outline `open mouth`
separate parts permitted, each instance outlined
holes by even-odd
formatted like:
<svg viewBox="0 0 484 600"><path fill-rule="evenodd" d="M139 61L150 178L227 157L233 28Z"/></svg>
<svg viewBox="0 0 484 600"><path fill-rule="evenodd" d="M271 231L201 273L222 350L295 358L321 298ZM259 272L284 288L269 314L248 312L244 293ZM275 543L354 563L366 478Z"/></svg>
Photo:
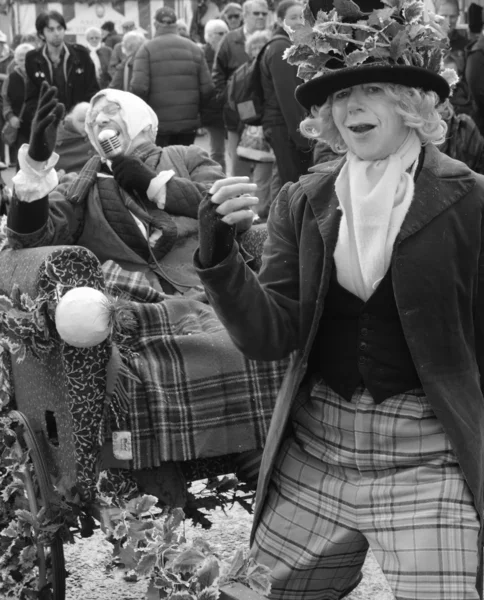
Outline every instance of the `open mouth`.
<svg viewBox="0 0 484 600"><path fill-rule="evenodd" d="M348 126L349 131L350 130L354 133L366 133L370 131L375 128L375 126L370 124L360 124L356 125Z"/></svg>

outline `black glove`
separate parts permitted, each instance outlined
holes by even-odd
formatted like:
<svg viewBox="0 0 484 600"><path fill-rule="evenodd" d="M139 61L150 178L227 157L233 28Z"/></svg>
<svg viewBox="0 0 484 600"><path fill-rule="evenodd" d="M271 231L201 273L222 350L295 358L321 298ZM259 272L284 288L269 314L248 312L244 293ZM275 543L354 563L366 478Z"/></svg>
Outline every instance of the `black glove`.
<svg viewBox="0 0 484 600"><path fill-rule="evenodd" d="M112 169L115 180L125 191L135 191L145 196L151 181L158 175L155 171L142 162L140 158L131 155L125 156L121 155L115 157L112 161Z"/></svg>
<svg viewBox="0 0 484 600"><path fill-rule="evenodd" d="M57 129L61 120L63 119L65 111L65 106L57 101L57 88L44 81L41 86L39 99L36 111L32 123L28 154L33 160L41 162L48 160L52 154L55 148L57 135Z"/></svg>
<svg viewBox="0 0 484 600"><path fill-rule="evenodd" d="M222 221L223 216L216 212L218 205L212 202L210 194L206 194L199 206L198 216L199 222L199 259L200 263L203 268L208 268L218 264L224 260L229 254L233 246L236 232L236 225L229 225Z"/></svg>

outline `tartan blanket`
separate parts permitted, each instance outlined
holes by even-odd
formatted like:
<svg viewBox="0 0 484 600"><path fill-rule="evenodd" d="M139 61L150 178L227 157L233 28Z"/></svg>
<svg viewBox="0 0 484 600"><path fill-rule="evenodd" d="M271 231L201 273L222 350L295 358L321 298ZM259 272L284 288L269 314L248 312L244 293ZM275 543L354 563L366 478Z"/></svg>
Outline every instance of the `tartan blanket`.
<svg viewBox="0 0 484 600"><path fill-rule="evenodd" d="M181 461L218 456L263 448L277 393L287 366L287 361L259 362L246 359L235 346L210 306L197 300L163 295L150 286L144 274L125 271L111 260L103 265L107 292L114 296L129 299L139 322L138 330L129 343L130 352L125 362L129 374L121 372L122 383L129 399L129 427L132 437L133 463L134 469L155 467L166 461Z"/></svg>

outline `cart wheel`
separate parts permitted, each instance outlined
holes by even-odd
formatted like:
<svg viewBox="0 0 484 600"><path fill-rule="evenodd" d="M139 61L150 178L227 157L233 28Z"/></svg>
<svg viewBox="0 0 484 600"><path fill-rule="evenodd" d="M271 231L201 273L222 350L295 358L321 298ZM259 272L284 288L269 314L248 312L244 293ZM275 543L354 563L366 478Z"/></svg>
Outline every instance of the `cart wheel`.
<svg viewBox="0 0 484 600"><path fill-rule="evenodd" d="M27 448L30 452L31 461L27 466L23 476L26 489L26 493L31 513L37 515L40 509L49 507L54 491L47 466L35 434L25 415L18 411L11 411L10 416L20 424L17 430L18 442L23 449ZM38 571L38 591L42 593L40 597L50 600L66 600L66 574L63 541L57 536L51 544L37 543Z"/></svg>

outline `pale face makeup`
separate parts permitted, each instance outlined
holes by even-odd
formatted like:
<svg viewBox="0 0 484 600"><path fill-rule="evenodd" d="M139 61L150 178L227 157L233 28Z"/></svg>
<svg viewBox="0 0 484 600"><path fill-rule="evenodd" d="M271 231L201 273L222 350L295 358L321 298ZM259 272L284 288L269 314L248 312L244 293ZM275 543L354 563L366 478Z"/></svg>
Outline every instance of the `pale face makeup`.
<svg viewBox="0 0 484 600"><path fill-rule="evenodd" d="M383 159L398 150L405 140L409 132L409 128L405 124L401 115L396 113L394 102L386 95L382 84L372 83L358 85L335 92L332 97L332 115L337 128L349 150L361 159L370 161Z"/></svg>

